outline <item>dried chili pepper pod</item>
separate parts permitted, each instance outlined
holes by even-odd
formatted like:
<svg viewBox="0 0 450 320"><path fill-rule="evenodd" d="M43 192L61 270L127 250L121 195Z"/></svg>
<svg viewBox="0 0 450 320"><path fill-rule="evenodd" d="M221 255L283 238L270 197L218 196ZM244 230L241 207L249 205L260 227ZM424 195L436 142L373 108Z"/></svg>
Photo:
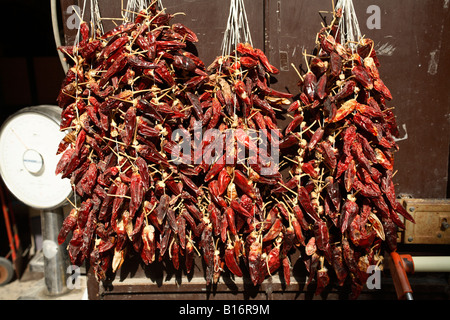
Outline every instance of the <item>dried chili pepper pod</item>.
<svg viewBox="0 0 450 320"><path fill-rule="evenodd" d="M138 172L133 172L131 177L130 190L130 197L131 197L129 205L130 217L133 218L135 214L141 205L143 201L144 197L144 191L145 193L144 186L141 176Z"/></svg>
<svg viewBox="0 0 450 320"><path fill-rule="evenodd" d="M375 80L373 85L375 90L382 94L387 100L392 100L392 95L390 91L381 79L379 79L379 78Z"/></svg>
<svg viewBox="0 0 450 320"><path fill-rule="evenodd" d="M244 217L251 218L253 217L252 213L251 213L243 207L241 203L236 199L233 199L230 203L230 207L235 211L240 214L244 216Z"/></svg>
<svg viewBox="0 0 450 320"><path fill-rule="evenodd" d="M311 102L315 100L314 99L317 83L317 79L315 75L312 71L308 71L304 77L303 87L303 91Z"/></svg>
<svg viewBox="0 0 450 320"><path fill-rule="evenodd" d="M319 127L314 133L311 138L308 145L308 148L310 151L314 149L317 143L319 143L322 139L325 132L324 128L323 127Z"/></svg>
<svg viewBox="0 0 450 320"><path fill-rule="evenodd" d="M341 233L343 233L347 229L349 225L353 220L356 215L359 211L359 208L353 195L349 194L348 196L347 194L347 199L342 207L342 210L339 222Z"/></svg>
<svg viewBox="0 0 450 320"><path fill-rule="evenodd" d="M169 205L170 198L167 194L163 194L165 195L162 195L159 201L159 203L155 210L157 219L159 224L162 225L166 216Z"/></svg>
<svg viewBox="0 0 450 320"><path fill-rule="evenodd" d="M250 180L239 170L234 170L234 180L233 180L237 187L240 189L251 198L254 199L256 198L256 193L254 188L252 185Z"/></svg>
<svg viewBox="0 0 450 320"><path fill-rule="evenodd" d="M156 244L155 235L155 228L151 225L146 225L143 229L141 236L143 241L143 245L141 250L141 256L145 264L150 264L155 261Z"/></svg>
<svg viewBox="0 0 450 320"><path fill-rule="evenodd" d="M173 266L175 270L178 270L180 265L179 255L179 251L180 247L178 243L174 238L171 245L170 254Z"/></svg>
<svg viewBox="0 0 450 320"><path fill-rule="evenodd" d="M296 100L288 107L287 112L293 112L298 110L300 106L300 100Z"/></svg>
<svg viewBox="0 0 450 320"><path fill-rule="evenodd" d="M330 54L330 75L333 77L338 77L342 70L342 58L334 51L333 50Z"/></svg>
<svg viewBox="0 0 450 320"><path fill-rule="evenodd" d="M218 179L218 183L219 195L223 195L226 191L230 182L231 182L231 177L228 172L226 168L225 167L219 172Z"/></svg>
<svg viewBox="0 0 450 320"><path fill-rule="evenodd" d="M398 228L397 226L391 219L387 218L382 218L382 223L386 238L386 242L388 247L390 251L395 251L397 248L397 238Z"/></svg>
<svg viewBox="0 0 450 320"><path fill-rule="evenodd" d="M355 110L358 103L355 99L351 99L346 101L337 109L335 117L330 121L334 123L342 120L352 113Z"/></svg>
<svg viewBox="0 0 450 320"><path fill-rule="evenodd" d="M332 262L333 268L337 277L339 286L343 286L346 279L348 275L348 270L345 264L343 253L343 250L341 245L334 245L332 251L333 255L332 258Z"/></svg>
<svg viewBox="0 0 450 320"><path fill-rule="evenodd" d="M302 171L307 174L312 178L314 179L318 178L318 176L319 174L314 166L315 160L310 160L312 161L302 163L301 166Z"/></svg>
<svg viewBox="0 0 450 320"><path fill-rule="evenodd" d="M330 34L326 35L326 37L323 33L319 33L318 39L319 39L321 49L328 53L332 53L333 52L335 48L336 42L335 38Z"/></svg>
<svg viewBox="0 0 450 320"><path fill-rule="evenodd" d="M321 100L325 99L325 98L327 95L326 88L327 90L327 75L325 72L319 79L317 83L316 90L316 96Z"/></svg>
<svg viewBox="0 0 450 320"><path fill-rule="evenodd" d="M218 208L212 202L208 205L208 209L209 217L213 227L214 235L217 236L220 234L220 229L221 225L220 220L220 212Z"/></svg>
<svg viewBox="0 0 450 320"><path fill-rule="evenodd" d="M285 134L287 135L293 131L295 129L303 122L304 118L302 114L298 114L300 115L296 115L292 121L289 124L286 128L285 130Z"/></svg>
<svg viewBox="0 0 450 320"><path fill-rule="evenodd" d="M235 275L242 278L243 274L241 269L239 266L237 258L235 254L234 246L233 245L230 240L227 243L225 251L225 263L228 269Z"/></svg>
<svg viewBox="0 0 450 320"><path fill-rule="evenodd" d="M311 256L314 254L315 254L316 250L317 250L316 241L315 237L311 237L308 241L305 247L305 251L306 255Z"/></svg>
<svg viewBox="0 0 450 320"><path fill-rule="evenodd" d="M295 237L296 237L298 242L304 246L305 246L305 236L303 235L302 228L296 217L292 216L294 217L291 217L291 221L292 227L294 231Z"/></svg>
<svg viewBox="0 0 450 320"><path fill-rule="evenodd" d="M281 239L279 238L280 240L276 242L275 246L271 249L267 255L267 257L265 260L263 268L263 273L262 277L264 278L267 274L272 275L278 270L281 265L280 253Z"/></svg>
<svg viewBox="0 0 450 320"><path fill-rule="evenodd" d="M357 83L353 80L351 79L344 82L344 83L338 92L333 96L332 97L332 101L335 101L342 100L349 97L353 94L353 95L358 92Z"/></svg>
<svg viewBox="0 0 450 320"><path fill-rule="evenodd" d="M58 244L61 245L65 240L68 234L75 229L77 225L78 215L78 210L74 207L70 212L68 216L63 220L63 222L62 226L58 235Z"/></svg>
<svg viewBox="0 0 450 320"><path fill-rule="evenodd" d="M250 246L248 254L248 263L250 276L252 283L256 286L260 281L261 259L262 250L262 246L260 241L258 237Z"/></svg>
<svg viewBox="0 0 450 320"><path fill-rule="evenodd" d="M315 221L321 220L320 219L316 212L311 203L311 200L308 192L304 186L300 186L299 191L298 199L299 199L300 204L307 214Z"/></svg>
<svg viewBox="0 0 450 320"><path fill-rule="evenodd" d="M221 257L221 251L216 249L214 253L214 261L213 280L213 284L217 284L219 280L221 274L224 269L223 270L224 264L224 262Z"/></svg>
<svg viewBox="0 0 450 320"><path fill-rule="evenodd" d="M186 272L187 274L191 273L193 267L194 261L194 254L195 254L194 250L194 246L192 242L192 239L189 238L189 242L188 240L186 244L185 255L185 262Z"/></svg>
<svg viewBox="0 0 450 320"><path fill-rule="evenodd" d="M212 180L214 181L210 181L208 185L208 189L212 198L213 201L219 206L224 208L228 207L228 205L224 198L220 196L219 192L218 181L216 180Z"/></svg>
<svg viewBox="0 0 450 320"><path fill-rule="evenodd" d="M288 256L284 256L282 260L283 272L283 278L286 284L287 285L289 286L290 285L291 269L291 264L289 259Z"/></svg>
<svg viewBox="0 0 450 320"><path fill-rule="evenodd" d="M375 148L374 150L376 155L377 161L380 165L382 165L385 169L389 170L393 170L393 162L389 159L388 158L384 152L378 148Z"/></svg>
<svg viewBox="0 0 450 320"><path fill-rule="evenodd" d="M193 43L198 42L198 38L195 32L192 31L192 30L180 23L176 23L172 25L172 30L173 30L178 33L182 36L188 41L193 42Z"/></svg>
<svg viewBox="0 0 450 320"><path fill-rule="evenodd" d="M328 141L322 141L320 144L321 149L321 153L323 156L323 160L326 166L333 172L335 169L337 165L336 151L331 145Z"/></svg>
<svg viewBox="0 0 450 320"><path fill-rule="evenodd" d="M203 254L203 258L206 264L206 284L209 285L213 281L214 265L214 255L215 253L214 242L212 234L212 227L210 223L206 223L201 236L201 245Z"/></svg>
<svg viewBox="0 0 450 320"><path fill-rule="evenodd" d="M395 202L395 206L394 204L392 204L394 208L393 208L395 211L396 212L403 216L403 217L413 223L415 223L415 222L414 218L410 215L400 202Z"/></svg>
<svg viewBox="0 0 450 320"><path fill-rule="evenodd" d="M340 189L340 184L339 182L334 180L332 176L328 176L324 180L326 184L326 190L327 194L332 202L333 205L337 211L340 211L341 200L342 200Z"/></svg>
<svg viewBox="0 0 450 320"><path fill-rule="evenodd" d="M380 75L377 67L373 58L369 56L364 59L364 66L373 79L376 80L380 78Z"/></svg>
<svg viewBox="0 0 450 320"><path fill-rule="evenodd" d="M282 230L282 226L283 227L281 219L277 218L270 228L267 233L264 234L262 241L265 242L270 241L274 239L279 235Z"/></svg>
<svg viewBox="0 0 450 320"><path fill-rule="evenodd" d="M317 270L316 277L317 284L316 288L315 295L320 295L325 288L328 284L329 284L330 280L328 273L328 269L325 267L324 262L324 258L322 255L320 258L320 263L321 269Z"/></svg>
<svg viewBox="0 0 450 320"><path fill-rule="evenodd" d="M344 185L347 192L349 192L352 190L353 186L356 176L356 165L354 160L352 159L354 158L349 158L351 159L349 163L347 168L344 173Z"/></svg>
<svg viewBox="0 0 450 320"><path fill-rule="evenodd" d="M322 220L319 220L314 224L313 229L314 234L316 241L316 245L318 249L322 251L325 255L327 261L331 263L332 258L332 254L330 242L330 237L328 228L326 222Z"/></svg>
<svg viewBox="0 0 450 320"><path fill-rule="evenodd" d="M354 75L357 80L364 88L368 90L372 90L374 87L374 82L372 78L369 74L364 66L359 66L357 65L353 67L351 71L352 75Z"/></svg>

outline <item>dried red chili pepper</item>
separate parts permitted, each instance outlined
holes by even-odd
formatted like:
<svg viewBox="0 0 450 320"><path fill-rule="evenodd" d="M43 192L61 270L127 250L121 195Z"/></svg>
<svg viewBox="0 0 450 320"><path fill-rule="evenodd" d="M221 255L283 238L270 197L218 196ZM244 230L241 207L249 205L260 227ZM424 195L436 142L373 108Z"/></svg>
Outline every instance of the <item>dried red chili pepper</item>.
<svg viewBox="0 0 450 320"><path fill-rule="evenodd" d="M260 282L261 260L262 248L261 243L257 238L250 246L248 254L248 264L250 276L252 282L255 286Z"/></svg>
<svg viewBox="0 0 450 320"><path fill-rule="evenodd" d="M359 66L357 65L353 67L351 71L357 80L362 86L368 90L372 90L374 86L374 83L372 78L369 74L364 66Z"/></svg>
<svg viewBox="0 0 450 320"><path fill-rule="evenodd" d="M235 275L239 277L243 277L243 273L238 263L237 256L236 258L234 247L230 240L229 242L228 240L227 245L225 251L225 263L228 269Z"/></svg>
<svg viewBox="0 0 450 320"><path fill-rule="evenodd" d="M319 99L322 100L327 96L326 87L327 89L327 75L325 72L319 79L317 83L316 90L316 94Z"/></svg>
<svg viewBox="0 0 450 320"><path fill-rule="evenodd" d="M300 186L299 191L299 196L298 194L300 204L307 214L315 221L321 220L320 219L313 207L311 203L311 199L310 199L308 191L306 190L304 186Z"/></svg>
<svg viewBox="0 0 450 320"><path fill-rule="evenodd" d="M353 196L349 195L348 194L347 199L342 207L342 212L340 217L339 222L341 233L345 233L343 232L348 229L349 224L353 221L354 217L358 214L359 210L359 206L356 204L355 200L356 200Z"/></svg>
<svg viewBox="0 0 450 320"><path fill-rule="evenodd" d="M206 264L206 284L209 285L213 279L214 265L214 255L215 251L212 233L212 227L209 223L204 226L201 238L201 246L203 254L203 258Z"/></svg>
<svg viewBox="0 0 450 320"><path fill-rule="evenodd" d="M316 89L317 83L317 79L315 75L312 71L308 71L304 77L304 81L303 85L304 91L303 91L307 96L310 101L314 101L314 97Z"/></svg>
<svg viewBox="0 0 450 320"><path fill-rule="evenodd" d="M330 121L334 123L342 120L352 113L355 110L358 103L355 99L351 99L344 102L337 111L335 117Z"/></svg>

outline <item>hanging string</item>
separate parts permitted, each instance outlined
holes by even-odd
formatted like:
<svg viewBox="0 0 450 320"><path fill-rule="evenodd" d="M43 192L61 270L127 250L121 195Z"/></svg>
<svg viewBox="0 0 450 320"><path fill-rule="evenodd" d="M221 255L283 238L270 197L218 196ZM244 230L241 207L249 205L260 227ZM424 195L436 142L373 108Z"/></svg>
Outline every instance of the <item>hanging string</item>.
<svg viewBox="0 0 450 320"><path fill-rule="evenodd" d="M221 50L221 54L223 58L229 55L234 51L235 53L235 61L238 61L237 52L237 45L240 43L247 43L253 46L250 30L244 3L244 0L231 0L229 14L227 24L222 43ZM240 69L238 75L242 80L242 69ZM236 103L234 103L234 113L236 116L236 110L237 108ZM223 66L219 65L219 75Z"/></svg>
<svg viewBox="0 0 450 320"><path fill-rule="evenodd" d="M340 41L343 45L347 43L354 53L356 49L356 44L362 37L356 13L353 4L353 0L339 0L336 6L335 10L342 9L342 18L340 19L337 31L338 33L340 30Z"/></svg>
<svg viewBox="0 0 450 320"><path fill-rule="evenodd" d="M94 37L98 34L104 34L104 30L102 22L101 17L98 1L99 0L90 0L91 16L91 25L93 26L92 35Z"/></svg>
<svg viewBox="0 0 450 320"><path fill-rule="evenodd" d="M229 55L232 49L236 49L238 43L248 43L253 46L251 35L244 3L244 0L230 0L230 8L229 15L225 32L221 48L222 56Z"/></svg>
<svg viewBox="0 0 450 320"><path fill-rule="evenodd" d="M80 19L80 25L78 27L77 33L74 41L74 45L75 47L78 46L80 38L80 30L81 22L84 21L84 15L86 7L86 0L84 0L82 12L81 10L81 16L77 17ZM77 12L76 10L75 12Z"/></svg>
<svg viewBox="0 0 450 320"><path fill-rule="evenodd" d="M128 0L127 5L125 12L123 16L125 22L130 22L135 20L137 14L141 11L148 8L154 3L157 1L159 8L161 9L163 8L162 1L160 0Z"/></svg>

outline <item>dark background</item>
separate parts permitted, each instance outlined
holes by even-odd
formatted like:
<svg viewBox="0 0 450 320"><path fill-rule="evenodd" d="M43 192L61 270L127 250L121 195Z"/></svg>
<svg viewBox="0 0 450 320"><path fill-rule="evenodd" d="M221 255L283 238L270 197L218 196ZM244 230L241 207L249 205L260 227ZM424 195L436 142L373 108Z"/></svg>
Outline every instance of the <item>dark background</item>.
<svg viewBox="0 0 450 320"><path fill-rule="evenodd" d="M397 193L410 195L415 198L448 198L450 194L448 178L449 166L450 116L450 59L449 0L359 0L354 2L363 35L374 40L381 64L380 71L382 78L395 98L388 104L394 108L401 135L409 138L398 142L400 149L395 155ZM3 29L0 44L0 124L10 115L24 107L46 104L54 105L64 73L57 53L52 29L50 1L26 0L2 0ZM298 94L298 78L290 63L304 68L303 50L312 51L316 34L321 27L322 17L317 12L331 10L331 0L245 0L254 46L264 50L272 63L281 70L273 87ZM197 49L200 57L209 65L219 53L229 11L229 1L209 0L162 0L169 13L182 12L186 14L176 16L172 22L181 22L196 32L199 38ZM59 4L59 19L63 42L73 41L74 30L64 30L68 17L66 10L69 5L84 2L75 0L61 0ZM111 1L99 0L102 17L120 17L120 0ZM371 5L377 5L381 11L381 29L368 30L366 23L371 14L365 11ZM107 29L112 27L112 23L104 23ZM5 235L0 225L0 235Z"/></svg>

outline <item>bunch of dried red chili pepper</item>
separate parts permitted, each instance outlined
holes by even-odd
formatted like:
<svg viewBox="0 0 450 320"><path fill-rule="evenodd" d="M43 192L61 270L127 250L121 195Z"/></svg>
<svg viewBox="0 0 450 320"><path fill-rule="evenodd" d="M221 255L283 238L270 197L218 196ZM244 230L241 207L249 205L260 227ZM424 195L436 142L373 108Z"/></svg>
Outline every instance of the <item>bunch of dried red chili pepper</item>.
<svg viewBox="0 0 450 320"><path fill-rule="evenodd" d="M272 197L270 190L283 181L279 171L278 144L282 135L277 124L276 114L281 107L289 105L292 95L269 88L268 77L279 72L268 60L262 51L247 44L239 43L234 51L226 56L220 56L209 66L210 80L207 84L206 91L211 96L210 105L205 114L212 109L211 119L206 122L206 129L217 128L218 132L214 140L206 134L202 142L202 153L204 157L210 154L209 149L213 148L220 156L206 173L205 180L208 186L206 192L208 201L207 212L207 234L203 235L209 244L205 249L202 243L203 253L207 266L207 283L212 279L216 283L223 265L236 276L241 277L246 271L254 285L260 284L267 276L278 270L284 260L286 279L290 278L290 265L287 254L293 244L287 211L277 197Z"/></svg>
<svg viewBox="0 0 450 320"><path fill-rule="evenodd" d="M372 40L365 38L356 43L339 43L338 24L342 11L335 12L333 22L319 31L314 55L303 54L308 67L299 83L300 92L299 99L293 102L287 110L294 113L293 118L285 132L285 137L280 146L295 164L291 171L291 179L274 192L291 191L286 199L291 205L300 225L298 232L303 234L305 247L300 248L302 258L309 273L307 284L316 279L316 294L320 294L333 278L341 286L350 277L353 298L357 297L369 276L367 272L369 265L380 265L382 257L380 253L386 243L388 250L396 250L397 228L405 228L398 214L411 221L411 217L396 199L393 177L393 153L398 147L394 139L398 134L395 117L386 102L393 98L381 79L378 70L379 64Z"/></svg>
<svg viewBox="0 0 450 320"><path fill-rule="evenodd" d="M173 16L158 9L154 5L138 14L135 21L125 23L102 35L91 35L87 22L81 22L80 33L81 37L78 45L60 48L73 62L62 85L58 100L61 110L61 129L71 129L59 146L58 153L63 153L55 171L71 181L78 202L64 222L58 239L61 244L71 231L73 235L67 246L71 262L78 265L88 259L98 279L104 279L108 270L117 271L126 257L126 251L134 248L146 264L156 261L158 250L160 259L166 255L170 255L176 266L178 255L185 255L189 271L194 253L192 246L194 235L200 232L197 226L202 218L198 206L198 200L204 193L193 181L201 169L185 165L175 165L171 156L175 143L172 139L172 131L178 128L188 128L191 119L202 120L204 111L198 103L198 89L209 79L204 64L190 49L190 44L198 41L196 34L180 23L169 24ZM191 224L189 228L185 227L186 221Z"/></svg>
<svg viewBox="0 0 450 320"><path fill-rule="evenodd" d="M59 48L74 62L62 85L58 103L62 109L61 129L71 129L61 143L58 152L63 154L55 172L70 179L79 201L65 220L59 236L60 244L73 232L67 247L72 263L79 265L88 258L98 280L104 280L108 271L116 272L131 251L137 253L145 264L168 259L179 270L183 261L187 273L192 272L195 250L201 255L206 264L206 283L216 282L225 267L238 277L248 272L255 286L283 265L287 282L290 277L290 264L287 256L295 237L287 208L277 197L270 198L270 188L281 183L281 176L270 148L262 148L258 141L263 140L277 147L277 142L282 136L276 123L276 112L281 106L290 104L291 95L269 89L267 75L279 73L260 50L240 43L232 55L219 58L206 70L202 61L189 50L189 43L198 41L196 35L182 24L169 25L171 15L152 7L140 13L134 22L128 22L102 35L90 36L86 22L81 23L81 41L75 46ZM186 153L178 148L185 143L191 147ZM255 131L262 133L254 140Z"/></svg>

